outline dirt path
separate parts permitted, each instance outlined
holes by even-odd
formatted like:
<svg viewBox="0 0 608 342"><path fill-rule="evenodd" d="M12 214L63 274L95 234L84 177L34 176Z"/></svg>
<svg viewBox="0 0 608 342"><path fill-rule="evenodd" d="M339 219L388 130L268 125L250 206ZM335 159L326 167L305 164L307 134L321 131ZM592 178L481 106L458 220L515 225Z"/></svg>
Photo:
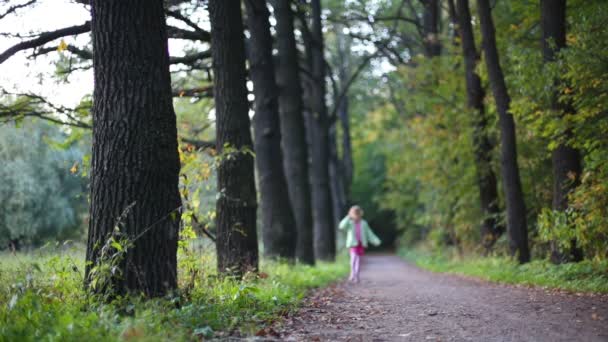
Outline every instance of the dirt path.
<svg viewBox="0 0 608 342"><path fill-rule="evenodd" d="M540 289L520 288L493 284L461 277L431 273L407 264L395 256L378 255L364 257L362 272L362 282L358 284L343 283L318 291L309 297L300 312L273 327L280 335L279 340L304 341L537 341L608 341L608 300L604 297L578 296L551 292Z"/></svg>

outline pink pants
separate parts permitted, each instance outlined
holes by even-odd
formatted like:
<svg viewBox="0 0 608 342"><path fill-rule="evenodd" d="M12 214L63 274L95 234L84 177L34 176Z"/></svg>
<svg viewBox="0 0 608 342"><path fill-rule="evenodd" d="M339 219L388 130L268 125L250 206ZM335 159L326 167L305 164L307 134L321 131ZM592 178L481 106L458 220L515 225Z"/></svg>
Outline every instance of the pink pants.
<svg viewBox="0 0 608 342"><path fill-rule="evenodd" d="M364 249L363 247L360 243L358 246L350 248L351 264L351 272L349 280L357 282L359 281L360 267L360 260L363 254L364 254Z"/></svg>

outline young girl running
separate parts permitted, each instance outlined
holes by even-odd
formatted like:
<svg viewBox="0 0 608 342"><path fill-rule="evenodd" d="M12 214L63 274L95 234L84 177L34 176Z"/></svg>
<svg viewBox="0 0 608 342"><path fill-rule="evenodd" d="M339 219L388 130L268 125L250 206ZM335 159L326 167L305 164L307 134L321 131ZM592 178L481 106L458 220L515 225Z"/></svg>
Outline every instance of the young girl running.
<svg viewBox="0 0 608 342"><path fill-rule="evenodd" d="M360 268L360 260L364 253L364 249L368 247L368 242L375 246L379 245L381 241L373 232L366 221L362 219L363 211L359 206L356 205L351 207L347 216L340 222L339 227L340 230L346 230L346 247L350 249L351 263L351 272L349 280L356 283L360 280L359 274Z"/></svg>

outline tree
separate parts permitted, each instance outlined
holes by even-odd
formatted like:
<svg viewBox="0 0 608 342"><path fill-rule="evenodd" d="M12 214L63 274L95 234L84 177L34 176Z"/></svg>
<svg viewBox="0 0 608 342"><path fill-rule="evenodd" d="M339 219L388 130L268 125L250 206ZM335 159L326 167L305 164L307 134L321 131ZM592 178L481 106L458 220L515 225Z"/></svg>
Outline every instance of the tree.
<svg viewBox="0 0 608 342"><path fill-rule="evenodd" d="M312 12L312 37L313 41L312 52L312 76L314 84L312 90L312 138L312 165L313 173L311 179L313 202L314 240L315 256L322 260L333 260L335 256L335 229L333 222L329 170L329 120L325 101L326 91L324 48L321 17L321 7L320 0L311 0Z"/></svg>
<svg viewBox="0 0 608 342"><path fill-rule="evenodd" d="M256 227L256 194L253 165L252 146L246 84L245 51L240 0L210 0L209 5L211 29L214 82L214 93L216 113L216 144L220 157L218 172L218 196L216 208L216 237L218 268L219 272L241 276L244 272L258 270L258 253Z"/></svg>
<svg viewBox="0 0 608 342"><path fill-rule="evenodd" d="M337 145L337 125L335 120L330 126L329 131L329 171L331 195L332 204L333 226L336 227L347 211L347 203L345 187L344 172L344 166L338 154Z"/></svg>
<svg viewBox="0 0 608 342"><path fill-rule="evenodd" d="M564 142L559 143L552 153L553 183L553 210L564 212L569 206L569 195L580 182L581 166L580 155L578 150L568 145L568 140L572 139L572 131L568 128L559 139ZM542 43L543 59L546 64L556 61L558 52L566 46L566 0L549 1L540 0L541 12ZM582 251L576 247L576 240L572 240L571 247L568 252L562 253L555 242L552 243L551 260L555 263L570 261L582 261ZM572 113L573 109L568 105L558 101L557 82L554 86L551 102L551 109L561 114Z"/></svg>
<svg viewBox="0 0 608 342"><path fill-rule="evenodd" d="M345 94L338 104L339 107L337 113L339 117L342 130L342 157L341 161L344 175L344 179L345 197L348 199L350 192L350 186L352 185L354 164L352 154L352 146L350 128L349 101L349 97ZM347 39L341 39L340 43L339 54L340 64L338 73L340 82L343 86L346 86L348 81L346 69L350 66L350 51L345 51L347 47L349 50L351 44L342 41Z"/></svg>
<svg viewBox="0 0 608 342"><path fill-rule="evenodd" d="M475 71L479 58L475 43L468 0L457 0L456 8L459 26L459 30L465 67L465 72L467 99L467 106L474 116L474 134L473 139L480 204L484 217L481 229L482 244L488 251L502 232L502 227L498 224L497 217L499 212L496 176L491 166L493 146L488 136L488 124L485 112L484 101L485 93L479 76Z"/></svg>
<svg viewBox="0 0 608 342"><path fill-rule="evenodd" d="M249 51L250 75L254 87L255 103L255 112L254 121L256 161L258 172L262 219L262 235L264 246L264 251L267 256L291 259L295 258L296 242L296 225L288 194L287 185L283 168L283 159L281 149L281 137L278 107L278 88L275 78L274 63L272 57L272 40L269 24L269 13L265 0L246 0L247 22L250 35L250 47Z"/></svg>
<svg viewBox="0 0 608 342"><path fill-rule="evenodd" d="M0 125L0 159L2 163L0 174L2 180L0 186L0 211L0 250L9 247L17 250L20 246L36 244L49 240L70 238L83 234L83 225L81 218L88 208L80 196L85 189L84 179L77 174L78 161L82 159L84 148L77 143L65 146L51 146L61 144L67 137L58 127L41 120L36 121L27 119L19 126L9 123Z"/></svg>
<svg viewBox="0 0 608 342"><path fill-rule="evenodd" d="M179 163L175 114L173 109L169 68L169 60L163 1L131 0L92 1L92 25L94 76L93 139L91 172L90 219L87 248L87 281L93 286L101 266L107 261L102 252L107 241L116 234L116 228L129 239L131 244L120 263L120 276L111 278L110 287L119 293L130 291L143 293L148 296L162 296L177 286L176 256L181 203L178 186Z"/></svg>
<svg viewBox="0 0 608 342"><path fill-rule="evenodd" d="M529 251L526 212L517 159L517 154L515 124L513 116L509 111L510 99L500 63L495 37L495 30L490 7L488 0L478 0L478 8L482 37L482 44L491 87L499 116L499 123L501 135L501 171L507 211L507 229L509 237L509 247L511 255L516 255L520 263L524 263L530 261L530 255Z"/></svg>
<svg viewBox="0 0 608 342"><path fill-rule="evenodd" d="M423 16L422 27L424 35L423 40L425 55L429 57L439 56L441 52L441 43L439 37L439 25L440 19L439 0L420 0L423 5Z"/></svg>
<svg viewBox="0 0 608 342"><path fill-rule="evenodd" d="M299 70L298 55L294 33L294 16L291 7L291 1L281 0L273 1L274 14L277 21L276 28L276 38L278 54L277 81L279 88L279 108L285 171L289 194L296 221L297 236L296 253L297 259L303 263L314 264L313 233L313 225L308 166L308 154L306 140L306 132L303 115L302 91Z"/></svg>

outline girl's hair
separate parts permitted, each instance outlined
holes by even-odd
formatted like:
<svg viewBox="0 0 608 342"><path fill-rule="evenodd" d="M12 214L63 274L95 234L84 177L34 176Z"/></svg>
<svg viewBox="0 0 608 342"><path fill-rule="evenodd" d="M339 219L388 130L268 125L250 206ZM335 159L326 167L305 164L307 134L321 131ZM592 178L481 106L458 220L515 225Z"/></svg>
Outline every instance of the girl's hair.
<svg viewBox="0 0 608 342"><path fill-rule="evenodd" d="M364 213L364 212L360 206L358 205L353 205L351 208L351 210L353 210L360 214L362 217Z"/></svg>

